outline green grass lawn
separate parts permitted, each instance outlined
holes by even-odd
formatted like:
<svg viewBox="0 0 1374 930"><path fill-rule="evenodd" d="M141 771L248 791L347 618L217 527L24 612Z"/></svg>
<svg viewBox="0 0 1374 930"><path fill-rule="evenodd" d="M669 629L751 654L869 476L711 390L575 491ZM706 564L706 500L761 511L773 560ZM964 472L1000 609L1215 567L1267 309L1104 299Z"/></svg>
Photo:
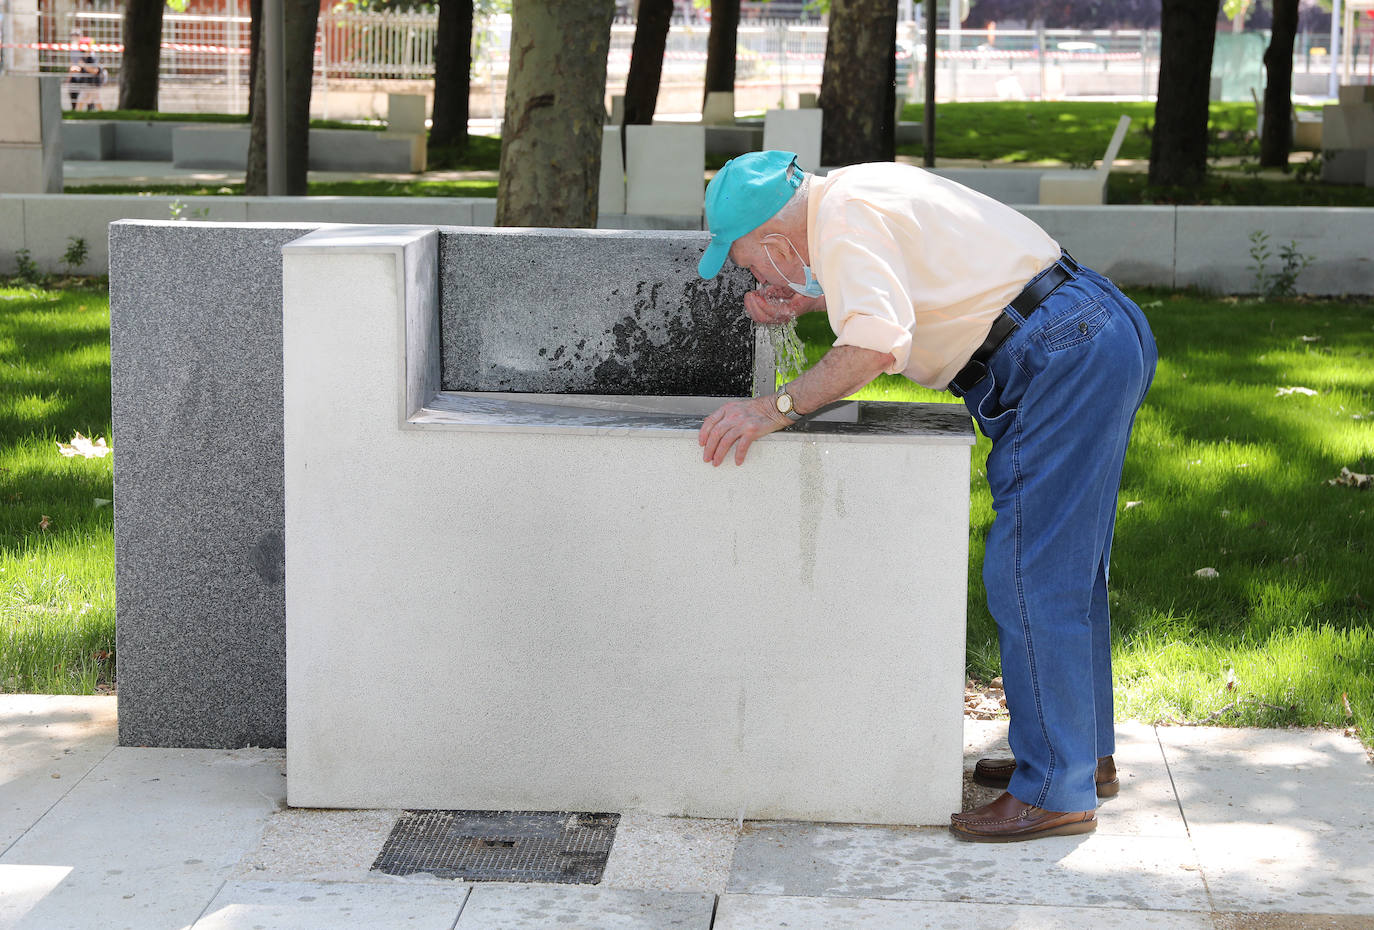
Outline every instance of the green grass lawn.
<svg viewBox="0 0 1374 930"><path fill-rule="evenodd" d="M1121 719L1204 721L1221 724L1357 726L1367 745L1374 734L1374 578L1368 569L1374 540L1374 493L1328 484L1342 469L1374 473L1374 303L1294 300L1265 302L1143 291L1133 293L1151 319L1162 353L1156 381L1139 418L1123 481L1113 564L1114 654ZM88 692L111 679L114 641L111 459L63 459L54 445L75 433L110 437L107 300L103 289L7 287L0 283L0 636L0 691ZM968 671L983 681L998 673L994 627L985 607L979 567L992 512L983 471L988 445L984 438L974 449L970 541ZM950 397L886 375L858 395L873 399L950 401ZM812 359L824 352L831 339L824 317L811 315L799 327ZM1318 392L1278 395L1278 389L1297 386ZM1216 569L1218 578L1199 578L1201 568Z"/></svg>
<svg viewBox="0 0 1374 930"><path fill-rule="evenodd" d="M976 159L1010 164L1038 162L1086 166L1102 157L1122 114L1133 119L1118 156L1123 159L1149 159L1155 104L1148 101L1009 101L999 102L942 103L937 106L936 149L938 157ZM1212 137L1209 154L1216 157L1253 155L1257 152L1255 108L1251 103L1210 103L1209 133ZM903 120L920 122L923 118L924 104L907 104L903 109ZM920 142L898 146L897 153L919 156L925 151Z"/></svg>
<svg viewBox="0 0 1374 930"><path fill-rule="evenodd" d="M113 499L111 458L66 458L58 453L57 441L70 443L75 433L110 439L109 301L103 286L54 290L0 286L0 691L88 694L112 682L114 673Z"/></svg>
<svg viewBox="0 0 1374 930"><path fill-rule="evenodd" d="M491 197L497 197L497 184L496 180L474 179L446 181L398 181L372 180L308 182L308 196ZM125 185L92 185L68 188L65 193L177 196L243 196L244 183L201 185L159 184Z"/></svg>

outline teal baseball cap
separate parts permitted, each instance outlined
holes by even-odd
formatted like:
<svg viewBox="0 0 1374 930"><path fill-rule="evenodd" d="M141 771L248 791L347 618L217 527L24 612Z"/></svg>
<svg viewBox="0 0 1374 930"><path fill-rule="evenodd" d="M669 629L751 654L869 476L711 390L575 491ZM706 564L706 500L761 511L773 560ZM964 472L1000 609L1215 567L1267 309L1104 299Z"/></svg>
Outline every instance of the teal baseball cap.
<svg viewBox="0 0 1374 930"><path fill-rule="evenodd" d="M771 219L790 199L804 178L801 169L789 172L796 162L796 153L779 151L750 152L729 160L714 176L705 193L704 208L711 239L698 265L698 273L702 278L710 279L719 273L734 242Z"/></svg>

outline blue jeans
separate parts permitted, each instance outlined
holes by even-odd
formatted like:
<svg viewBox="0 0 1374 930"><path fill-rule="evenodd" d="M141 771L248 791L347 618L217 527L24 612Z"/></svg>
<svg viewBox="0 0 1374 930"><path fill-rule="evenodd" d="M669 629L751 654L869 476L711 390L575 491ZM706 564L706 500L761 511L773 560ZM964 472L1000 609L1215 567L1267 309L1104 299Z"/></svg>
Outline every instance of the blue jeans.
<svg viewBox="0 0 1374 930"><path fill-rule="evenodd" d="M1111 546L1122 467L1133 422L1152 380L1158 355L1144 313L1106 278L1083 267L1024 318L1008 309L1022 324L988 361L989 375L962 396L967 407L993 445L986 465L996 516L987 538L983 572L989 607L998 627L1002 672L1010 718L1009 741L1018 763L1008 790L1021 802L1056 811L1094 810L1096 758L1114 753L1114 740L1108 585Z"/></svg>

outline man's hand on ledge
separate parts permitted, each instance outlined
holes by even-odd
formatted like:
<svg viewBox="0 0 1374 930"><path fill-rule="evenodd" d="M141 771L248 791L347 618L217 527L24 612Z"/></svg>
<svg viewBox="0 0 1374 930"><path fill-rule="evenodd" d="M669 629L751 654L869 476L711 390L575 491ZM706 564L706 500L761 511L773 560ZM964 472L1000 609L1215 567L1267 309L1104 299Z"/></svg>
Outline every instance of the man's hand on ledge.
<svg viewBox="0 0 1374 930"><path fill-rule="evenodd" d="M789 426L792 421L777 410L772 394L745 401L728 402L706 418L699 432L699 444L704 448L703 461L719 466L723 462L731 447L735 445L735 465L743 465L749 447L755 439Z"/></svg>

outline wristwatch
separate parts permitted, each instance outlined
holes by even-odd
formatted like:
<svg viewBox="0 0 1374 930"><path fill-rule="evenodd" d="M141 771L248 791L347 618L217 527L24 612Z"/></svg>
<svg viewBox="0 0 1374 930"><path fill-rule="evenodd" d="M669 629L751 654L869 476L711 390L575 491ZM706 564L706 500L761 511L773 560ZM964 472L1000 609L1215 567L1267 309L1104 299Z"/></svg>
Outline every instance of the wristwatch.
<svg viewBox="0 0 1374 930"><path fill-rule="evenodd" d="M777 411L785 416L793 422L799 421L803 417L800 413L796 411L794 400L788 390L790 384L784 386L777 394L774 401Z"/></svg>

